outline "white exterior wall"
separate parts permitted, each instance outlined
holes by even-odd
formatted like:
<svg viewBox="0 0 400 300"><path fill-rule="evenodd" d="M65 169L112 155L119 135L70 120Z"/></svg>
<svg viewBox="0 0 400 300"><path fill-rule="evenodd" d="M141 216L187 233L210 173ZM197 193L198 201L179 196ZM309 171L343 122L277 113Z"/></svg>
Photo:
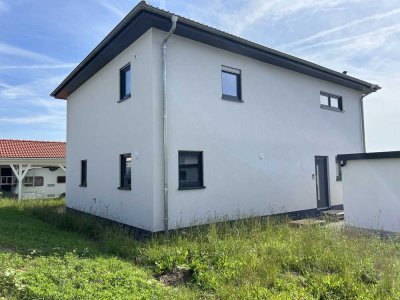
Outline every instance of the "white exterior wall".
<svg viewBox="0 0 400 300"><path fill-rule="evenodd" d="M267 64L174 35L168 45L169 157L169 213L171 228L206 222L208 218L234 218L249 215L263 215L316 208L316 187L312 175L315 171L315 156L329 156L329 173L330 205L341 205L341 183L336 181L335 156L340 153L362 152L360 92ZM205 190L178 190L178 150L203 151ZM241 69L243 103L221 100L221 65ZM343 96L344 113L320 109L320 90ZM161 74L161 55L160 44L166 33L153 29L153 51L155 66L155 74ZM156 208L157 229L162 230L162 197ZM161 97L161 81L155 84L157 94ZM162 192L162 182L157 180L158 190ZM156 157L161 157L162 153L160 148ZM262 152L264 159L258 158Z"/></svg>
<svg viewBox="0 0 400 300"><path fill-rule="evenodd" d="M153 230L153 179L154 175L153 166L153 142L154 126L153 113L154 109L152 91L152 74L151 70L152 60L152 32L148 31L132 45L126 49L71 95L67 99L67 206L73 208L104 217L147 230ZM119 155L124 153L132 153L132 191L119 190ZM119 69L131 62L132 97L119 104ZM87 187L80 187L80 161L87 158Z"/></svg>
<svg viewBox="0 0 400 300"><path fill-rule="evenodd" d="M169 165L170 190L169 195L170 228L182 227L197 223L204 223L211 217L234 219L238 216L261 215L316 208L316 187L312 175L315 169L314 159L316 155L329 156L331 206L341 204L341 183L336 182L335 156L339 153L362 152L362 146L359 92L173 35L168 45ZM162 108L161 43L166 33L152 28L67 98L67 206L151 231L163 230L162 124ZM196 150L204 152L204 182L206 189L178 191L178 150ZM241 69L243 103L221 100L221 65ZM132 166L132 191L119 191L119 155L123 153L139 154ZM119 104L119 69L131 61L132 77L132 98ZM320 109L319 94L321 90L343 96L344 113ZM80 162L83 158L88 160L87 188L80 187ZM264 154L264 160L259 159L260 152Z"/></svg>
<svg viewBox="0 0 400 300"><path fill-rule="evenodd" d="M354 160L348 160L346 166L342 167L343 185L343 196L346 222L350 225L361 228L400 232L400 159L394 158L392 159L380 159Z"/></svg>

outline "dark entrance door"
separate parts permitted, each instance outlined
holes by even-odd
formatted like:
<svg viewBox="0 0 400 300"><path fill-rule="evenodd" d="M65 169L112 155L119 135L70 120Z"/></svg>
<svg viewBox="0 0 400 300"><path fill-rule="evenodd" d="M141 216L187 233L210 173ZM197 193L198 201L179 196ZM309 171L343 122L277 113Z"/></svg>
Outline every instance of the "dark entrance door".
<svg viewBox="0 0 400 300"><path fill-rule="evenodd" d="M325 208L329 207L329 202L328 179L328 168L327 157L325 156L316 156L315 159L315 172L316 182L317 204L317 208Z"/></svg>

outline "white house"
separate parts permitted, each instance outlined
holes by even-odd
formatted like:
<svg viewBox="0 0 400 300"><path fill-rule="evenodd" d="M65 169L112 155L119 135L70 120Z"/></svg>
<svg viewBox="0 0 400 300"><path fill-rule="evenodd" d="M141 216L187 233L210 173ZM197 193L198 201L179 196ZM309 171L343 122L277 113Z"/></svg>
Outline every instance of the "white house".
<svg viewBox="0 0 400 300"><path fill-rule="evenodd" d="M7 197L16 197L19 199L57 198L65 195L65 190L66 178L65 174L66 160L66 147L65 142L49 142L37 141L0 139L0 196Z"/></svg>
<svg viewBox="0 0 400 300"><path fill-rule="evenodd" d="M400 232L400 151L393 151L391 152L357 153L349 154L342 154L337 156L337 160L341 163L343 186L343 198L345 209L345 218L348 225L366 229Z"/></svg>
<svg viewBox="0 0 400 300"><path fill-rule="evenodd" d="M67 206L150 231L158 231L205 223L213 219L233 219L249 216L260 216L280 213L305 214L317 214L319 209L342 206L341 182L336 180L335 155L339 153L364 152L362 98L372 92L379 90L378 86L254 43L149 5L142 1L115 28L77 67L51 94L56 98L67 99Z"/></svg>

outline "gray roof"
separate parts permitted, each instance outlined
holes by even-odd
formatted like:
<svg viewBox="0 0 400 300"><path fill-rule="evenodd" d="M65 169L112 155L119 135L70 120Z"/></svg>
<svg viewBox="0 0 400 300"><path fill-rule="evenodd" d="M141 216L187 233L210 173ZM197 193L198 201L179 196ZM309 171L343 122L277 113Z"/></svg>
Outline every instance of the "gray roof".
<svg viewBox="0 0 400 300"><path fill-rule="evenodd" d="M179 17L175 34L187 38L264 62L327 81L360 91L366 94L378 90L379 86L324 67L296 57L261 45L178 15ZM56 98L65 99L115 57L130 45L149 29L153 27L165 31L170 30L172 13L155 7L141 0L132 10L100 43L64 80L50 95Z"/></svg>

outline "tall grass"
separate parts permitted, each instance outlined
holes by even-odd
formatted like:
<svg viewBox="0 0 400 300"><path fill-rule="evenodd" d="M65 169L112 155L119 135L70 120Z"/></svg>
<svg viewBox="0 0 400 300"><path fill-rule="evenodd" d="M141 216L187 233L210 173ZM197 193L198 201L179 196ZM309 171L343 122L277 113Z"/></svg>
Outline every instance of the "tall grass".
<svg viewBox="0 0 400 300"><path fill-rule="evenodd" d="M75 232L96 243L102 253L120 258L146 269L156 278L172 278L168 283L174 284L174 278L180 278L175 283L178 288L190 288L192 298L244 299L400 299L400 242L395 237L382 239L379 235L365 235L343 228L330 228L319 226L300 228L291 227L285 218L256 218L231 222L225 222L173 231L169 235L155 234L143 239L135 239L134 234L122 226L103 222L92 216L66 211L62 200L17 204L21 210L26 210L33 216L64 231Z"/></svg>

